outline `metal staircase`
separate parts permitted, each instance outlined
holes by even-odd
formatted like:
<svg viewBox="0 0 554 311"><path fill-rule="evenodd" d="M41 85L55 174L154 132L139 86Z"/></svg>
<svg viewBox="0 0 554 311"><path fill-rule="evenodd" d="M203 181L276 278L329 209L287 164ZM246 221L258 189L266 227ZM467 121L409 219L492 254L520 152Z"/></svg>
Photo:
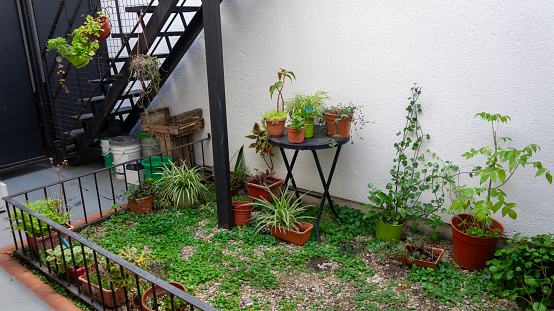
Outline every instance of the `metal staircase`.
<svg viewBox="0 0 554 311"><path fill-rule="evenodd" d="M129 67L132 56L137 53L157 56L162 62L160 71L163 85L203 28L203 18L202 7L185 5L186 0L87 0L33 0L26 10L31 19L35 21L35 30L39 28L36 21L48 13L46 7L54 2L58 3L56 10L49 9L54 16L50 18L53 22L48 32L35 31L33 40L39 43L35 46L40 57L40 70L42 74L43 101L47 105L53 141L51 153L59 160L68 159L74 164L78 164L110 120L118 118L122 123L123 131L130 131L138 120L141 110L158 94L145 94L141 85L131 74ZM64 59L63 68L59 70L54 51L46 52L44 45L48 39L69 33L80 25L84 18L78 16L90 14L101 10L109 12L112 26L112 38L102 42L99 52L89 64L81 69L76 69ZM142 12L143 25L139 27L138 22ZM137 35L141 28L145 34ZM64 85L70 92L64 92ZM104 6L116 4L116 7Z"/></svg>

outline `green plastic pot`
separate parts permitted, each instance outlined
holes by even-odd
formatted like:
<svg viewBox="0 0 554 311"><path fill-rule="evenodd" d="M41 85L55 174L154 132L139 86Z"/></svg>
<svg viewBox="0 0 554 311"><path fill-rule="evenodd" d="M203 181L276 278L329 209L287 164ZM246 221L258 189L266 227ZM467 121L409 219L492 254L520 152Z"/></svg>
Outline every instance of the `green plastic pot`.
<svg viewBox="0 0 554 311"><path fill-rule="evenodd" d="M85 66L89 63L89 58L87 57L81 57L73 55L69 55L65 57L78 69L81 68Z"/></svg>
<svg viewBox="0 0 554 311"><path fill-rule="evenodd" d="M315 122L313 121L304 121L305 125L304 139L305 138L312 138L314 133Z"/></svg>
<svg viewBox="0 0 554 311"><path fill-rule="evenodd" d="M144 139L150 139L154 138L154 133L149 133L147 134L142 131L140 131L135 134L135 136L141 137L139 138Z"/></svg>
<svg viewBox="0 0 554 311"><path fill-rule="evenodd" d="M396 225L386 224L383 223L377 219L376 220L376 237L377 239L381 239L387 241L399 241L402 235L403 229L405 224Z"/></svg>
<svg viewBox="0 0 554 311"><path fill-rule="evenodd" d="M168 157L151 157L145 159L141 162L145 169L145 174L147 179L152 178L156 181L160 179L161 177L163 164L168 165L171 161L172 163L172 158Z"/></svg>

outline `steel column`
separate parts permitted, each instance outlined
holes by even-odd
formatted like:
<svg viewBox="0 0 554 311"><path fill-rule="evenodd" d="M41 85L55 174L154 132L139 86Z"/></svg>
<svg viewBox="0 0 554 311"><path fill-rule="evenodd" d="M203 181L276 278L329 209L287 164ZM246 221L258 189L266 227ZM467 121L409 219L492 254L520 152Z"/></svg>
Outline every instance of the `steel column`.
<svg viewBox="0 0 554 311"><path fill-rule="evenodd" d="M231 199L231 189L228 144L224 76L223 54L222 47L220 12L220 0L203 0L203 11L206 59L209 97L210 117L211 123L213 156L215 175L217 211L219 227L233 229L233 215Z"/></svg>

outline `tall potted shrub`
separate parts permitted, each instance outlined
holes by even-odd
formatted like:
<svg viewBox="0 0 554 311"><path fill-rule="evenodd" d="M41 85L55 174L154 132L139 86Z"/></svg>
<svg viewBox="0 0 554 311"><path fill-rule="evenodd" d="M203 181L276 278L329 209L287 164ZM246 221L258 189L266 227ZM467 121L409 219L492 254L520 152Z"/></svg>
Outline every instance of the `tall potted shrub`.
<svg viewBox="0 0 554 311"><path fill-rule="evenodd" d="M477 149L473 149L461 155L467 159L479 156L484 159L484 164L474 167L472 171L468 173L470 177L479 178L479 187L470 187L466 185L456 186L452 189L456 195L451 206L451 210L459 214L453 217L451 221L453 236L453 257L455 262L463 268L474 270L484 269L486 262L492 258L496 245L504 231L503 226L491 217L500 210L503 217L508 216L513 219L517 219L516 203L506 201L507 195L502 188L513 177L515 172L519 167L532 166L536 171L535 178L544 174L547 181L552 185L552 174L539 162L529 161L540 148L535 144L530 144L520 149L502 145L513 140L508 137L501 137L498 132L500 125L512 119L508 116L503 116L499 114L491 114L483 112L474 116L491 123L492 144Z"/></svg>
<svg viewBox="0 0 554 311"><path fill-rule="evenodd" d="M285 126L286 118L286 113L284 107L284 99L282 94L283 88L287 78L289 79L292 84L292 78L296 79L294 74L292 71L288 71L282 68L278 73L278 80L275 84L271 85L269 89L271 97L271 99L275 91L277 91L277 102L276 109L268 111L262 115L265 121L267 129L268 135L271 137L280 137L283 135Z"/></svg>
<svg viewBox="0 0 554 311"><path fill-rule="evenodd" d="M414 84L411 90L410 102L406 109L408 113L406 117L406 123L402 131L396 134L401 138L399 142L394 144L396 151L396 157L393 161L394 165L390 171L391 179L387 184L384 191L377 188L373 184L369 184L369 200L373 205L369 204L364 207L369 208L376 208L376 212L365 217L376 216L376 234L377 238L390 241L400 239L404 226L408 220L416 221L422 217L429 217L442 206L444 200L443 185L451 179L448 174L449 168L441 164L436 155L422 153L421 149L424 139L429 139L430 135L424 135L418 117L421 110L421 105L417 103L418 98L421 93L421 88ZM424 192L430 192L433 198L426 203L421 198ZM433 158L429 161L425 156Z"/></svg>

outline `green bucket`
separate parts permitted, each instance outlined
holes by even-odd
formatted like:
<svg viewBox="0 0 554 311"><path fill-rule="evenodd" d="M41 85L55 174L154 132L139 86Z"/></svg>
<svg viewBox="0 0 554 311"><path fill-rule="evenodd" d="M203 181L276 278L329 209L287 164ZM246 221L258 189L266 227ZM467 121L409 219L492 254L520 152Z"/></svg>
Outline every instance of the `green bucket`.
<svg viewBox="0 0 554 311"><path fill-rule="evenodd" d="M404 224L396 225L385 224L380 221L376 218L376 237L377 239L381 239L387 241L399 241L402 235Z"/></svg>
<svg viewBox="0 0 554 311"><path fill-rule="evenodd" d="M144 131L140 131L136 133L135 132L135 136L137 136L141 138L142 139L149 139L154 138L154 133L152 133L148 134L143 132Z"/></svg>
<svg viewBox="0 0 554 311"><path fill-rule="evenodd" d="M172 158L168 157L151 157L145 159L141 162L145 169L145 174L147 179L152 178L156 181L160 179L162 171L163 164L168 165L171 161L172 163Z"/></svg>
<svg viewBox="0 0 554 311"><path fill-rule="evenodd" d="M312 138L314 133L315 122L313 121L304 121L305 125L304 139L305 138Z"/></svg>

